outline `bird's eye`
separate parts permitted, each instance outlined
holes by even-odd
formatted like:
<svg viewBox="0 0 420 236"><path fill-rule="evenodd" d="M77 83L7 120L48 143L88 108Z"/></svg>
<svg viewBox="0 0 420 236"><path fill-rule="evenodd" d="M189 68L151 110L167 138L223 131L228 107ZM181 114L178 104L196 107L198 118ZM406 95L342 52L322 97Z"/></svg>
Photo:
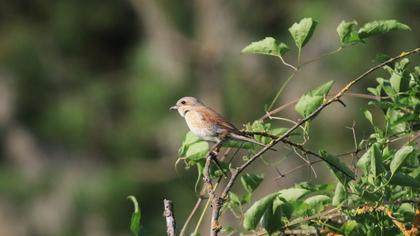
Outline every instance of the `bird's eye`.
<svg viewBox="0 0 420 236"><path fill-rule="evenodd" d="M181 104L186 104L186 102L185 101L181 101Z"/></svg>

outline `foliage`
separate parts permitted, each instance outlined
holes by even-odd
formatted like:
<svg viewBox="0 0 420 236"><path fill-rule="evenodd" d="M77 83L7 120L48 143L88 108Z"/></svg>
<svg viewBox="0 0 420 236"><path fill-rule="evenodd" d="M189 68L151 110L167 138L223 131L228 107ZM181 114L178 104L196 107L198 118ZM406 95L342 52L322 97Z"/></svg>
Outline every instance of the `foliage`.
<svg viewBox="0 0 420 236"><path fill-rule="evenodd" d="M355 137L355 151L336 156L321 149L316 152L309 151L305 145L310 133L310 124L317 114L334 101L342 102L340 96L328 95L335 81L327 82L303 94L293 108L304 119L293 123L295 127L277 127L273 124L260 120L245 125L245 131L252 134L257 141L267 145L287 139L284 143L290 145L299 150L298 155L312 155L326 163L337 180L337 184L313 184L305 182L299 183L290 188L274 191L259 199L253 199L253 194L264 179L264 175L247 172L243 172L240 178L242 190L233 190L226 186L227 199L223 201L222 214L230 210L241 222L244 229L225 227L223 232L234 232L251 231L273 235L290 230L322 231L328 233L346 235L389 235L404 234L417 229L416 220L419 216L416 212L420 198L420 152L415 145L415 139L419 136L420 122L420 67L409 68L409 59L405 58L392 64L384 64L383 68L389 75L384 78L376 78L376 87L366 89L373 95L373 101L369 102L370 107L381 111L382 115L365 110L360 114L366 118L372 127L370 135L358 143ZM271 37L252 43L244 48L241 52L268 55L280 58L284 65L299 70L301 49L309 42L318 23L310 18L305 18L289 27L289 31L298 49L297 67L285 62L283 56L289 49L287 45ZM410 30L408 26L395 20L370 21L357 30L357 21L341 22L337 29L341 48L365 42L368 37L396 30ZM204 164L210 147L190 132L186 135L179 151L180 160L184 160L186 167L196 166L199 173L199 181L205 170ZM242 171L255 159L262 155L258 152L260 147L252 144L229 140L223 146L242 149L247 152L242 159L243 165L233 167L231 161L221 160L223 170L226 174L231 170ZM214 179L221 177L222 173L212 168L209 178ZM359 159L350 165L343 160L344 155ZM351 82L337 94L345 93L358 79ZM210 196L214 196L213 186L207 187ZM204 185L210 181L206 175ZM383 124L379 124L378 119L383 119ZM201 222L201 217L197 225L196 230ZM298 122L306 124L300 127ZM236 180L232 176L230 181ZM333 96L333 100L328 99Z"/></svg>
<svg viewBox="0 0 420 236"><path fill-rule="evenodd" d="M420 164L420 153L410 138L418 135L420 120L420 84L418 66L413 71L408 68L409 60L406 58L392 65L386 65L383 69L389 72L389 79L378 78L376 87L367 89L379 100L368 103L383 112L384 126L380 127L374 123L374 116L368 110L364 111L364 115L372 125L373 131L369 138L359 143L353 155L365 151L356 164L361 173L355 181L347 177L355 177L353 171L338 158L321 150L319 155L340 168L331 168L332 172L337 178L339 182L335 188L324 188L321 195L319 186L315 186L310 189L298 186L272 193L254 202L246 212L244 216L243 225L246 230L258 230L262 228L270 235L277 232L295 228L306 229L313 227L345 235L388 235L408 232L411 229L416 229L415 220L415 212L420 196ZM395 20L368 22L356 31L357 21L341 22L337 29L342 46L356 44L371 36L395 30L407 30L409 27ZM323 104L334 80L304 94L296 104L295 109L301 116L306 117L310 115ZM299 49L305 45L315 26L310 19L304 19L299 23L295 23L290 29L294 40ZM334 209L347 220L342 223L326 217ZM407 142L398 147L393 144L395 140L408 138ZM399 227L398 223L405 225L404 228Z"/></svg>
<svg viewBox="0 0 420 236"><path fill-rule="evenodd" d="M134 210L132 214L130 224L130 228L133 234L136 236L140 235L140 229L141 211L137 200L134 196L130 195L129 197L128 195L128 199L132 201L134 206Z"/></svg>

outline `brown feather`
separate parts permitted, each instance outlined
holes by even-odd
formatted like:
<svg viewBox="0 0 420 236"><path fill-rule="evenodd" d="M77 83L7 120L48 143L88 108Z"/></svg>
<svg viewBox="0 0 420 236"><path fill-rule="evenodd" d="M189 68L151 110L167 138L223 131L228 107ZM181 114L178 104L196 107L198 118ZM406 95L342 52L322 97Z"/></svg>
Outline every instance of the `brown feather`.
<svg viewBox="0 0 420 236"><path fill-rule="evenodd" d="M224 128L231 132L234 131L239 131L234 125L228 122L219 114L215 111L209 108L204 106L199 106L201 107L197 107L196 110L202 113L202 119L212 124L215 124L221 127L222 128Z"/></svg>

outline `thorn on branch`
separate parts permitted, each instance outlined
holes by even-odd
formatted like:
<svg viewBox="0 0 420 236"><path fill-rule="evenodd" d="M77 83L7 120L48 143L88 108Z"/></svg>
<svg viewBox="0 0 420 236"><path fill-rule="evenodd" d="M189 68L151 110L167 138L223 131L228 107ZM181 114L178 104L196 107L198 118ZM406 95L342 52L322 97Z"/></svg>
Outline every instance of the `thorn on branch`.
<svg viewBox="0 0 420 236"><path fill-rule="evenodd" d="M346 105L341 99L337 99L338 102L344 107L346 107Z"/></svg>
<svg viewBox="0 0 420 236"><path fill-rule="evenodd" d="M281 177L280 178L286 177L285 176L285 175L281 173L279 169L276 167L275 168L275 169L278 175L279 175L279 177L277 177L278 178Z"/></svg>

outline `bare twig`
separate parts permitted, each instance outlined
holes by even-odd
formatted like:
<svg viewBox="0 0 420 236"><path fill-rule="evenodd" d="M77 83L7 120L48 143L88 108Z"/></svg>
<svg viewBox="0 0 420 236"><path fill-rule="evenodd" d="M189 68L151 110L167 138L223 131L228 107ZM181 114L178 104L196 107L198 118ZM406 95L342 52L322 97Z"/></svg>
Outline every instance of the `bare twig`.
<svg viewBox="0 0 420 236"><path fill-rule="evenodd" d="M167 235L170 236L176 236L176 224L175 217L173 211L173 205L171 200L164 199L164 215L166 219L167 231Z"/></svg>
<svg viewBox="0 0 420 236"><path fill-rule="evenodd" d="M356 123L353 119L353 123L351 127L346 127L352 131L354 146L354 152L351 154L352 158L352 163L353 171L356 171L356 167L357 153L359 152L358 145L355 128Z"/></svg>
<svg viewBox="0 0 420 236"><path fill-rule="evenodd" d="M307 165L311 169L314 174L314 177L317 178L317 174L311 163L310 159L309 161L308 153L302 151L303 155L299 153L296 147L292 146L292 148L297 156L301 158ZM299 145L298 143L297 145ZM310 176L309 177L310 179Z"/></svg>
<svg viewBox="0 0 420 236"><path fill-rule="evenodd" d="M275 178L278 179L285 177L291 173L295 172L295 171L304 167L308 166L308 164L307 163L300 165L292 169L291 169L286 172L281 173L278 169L277 172L279 175L279 176ZM310 165L314 165L314 164L323 162L323 160L314 160L316 161L312 161L311 160Z"/></svg>

